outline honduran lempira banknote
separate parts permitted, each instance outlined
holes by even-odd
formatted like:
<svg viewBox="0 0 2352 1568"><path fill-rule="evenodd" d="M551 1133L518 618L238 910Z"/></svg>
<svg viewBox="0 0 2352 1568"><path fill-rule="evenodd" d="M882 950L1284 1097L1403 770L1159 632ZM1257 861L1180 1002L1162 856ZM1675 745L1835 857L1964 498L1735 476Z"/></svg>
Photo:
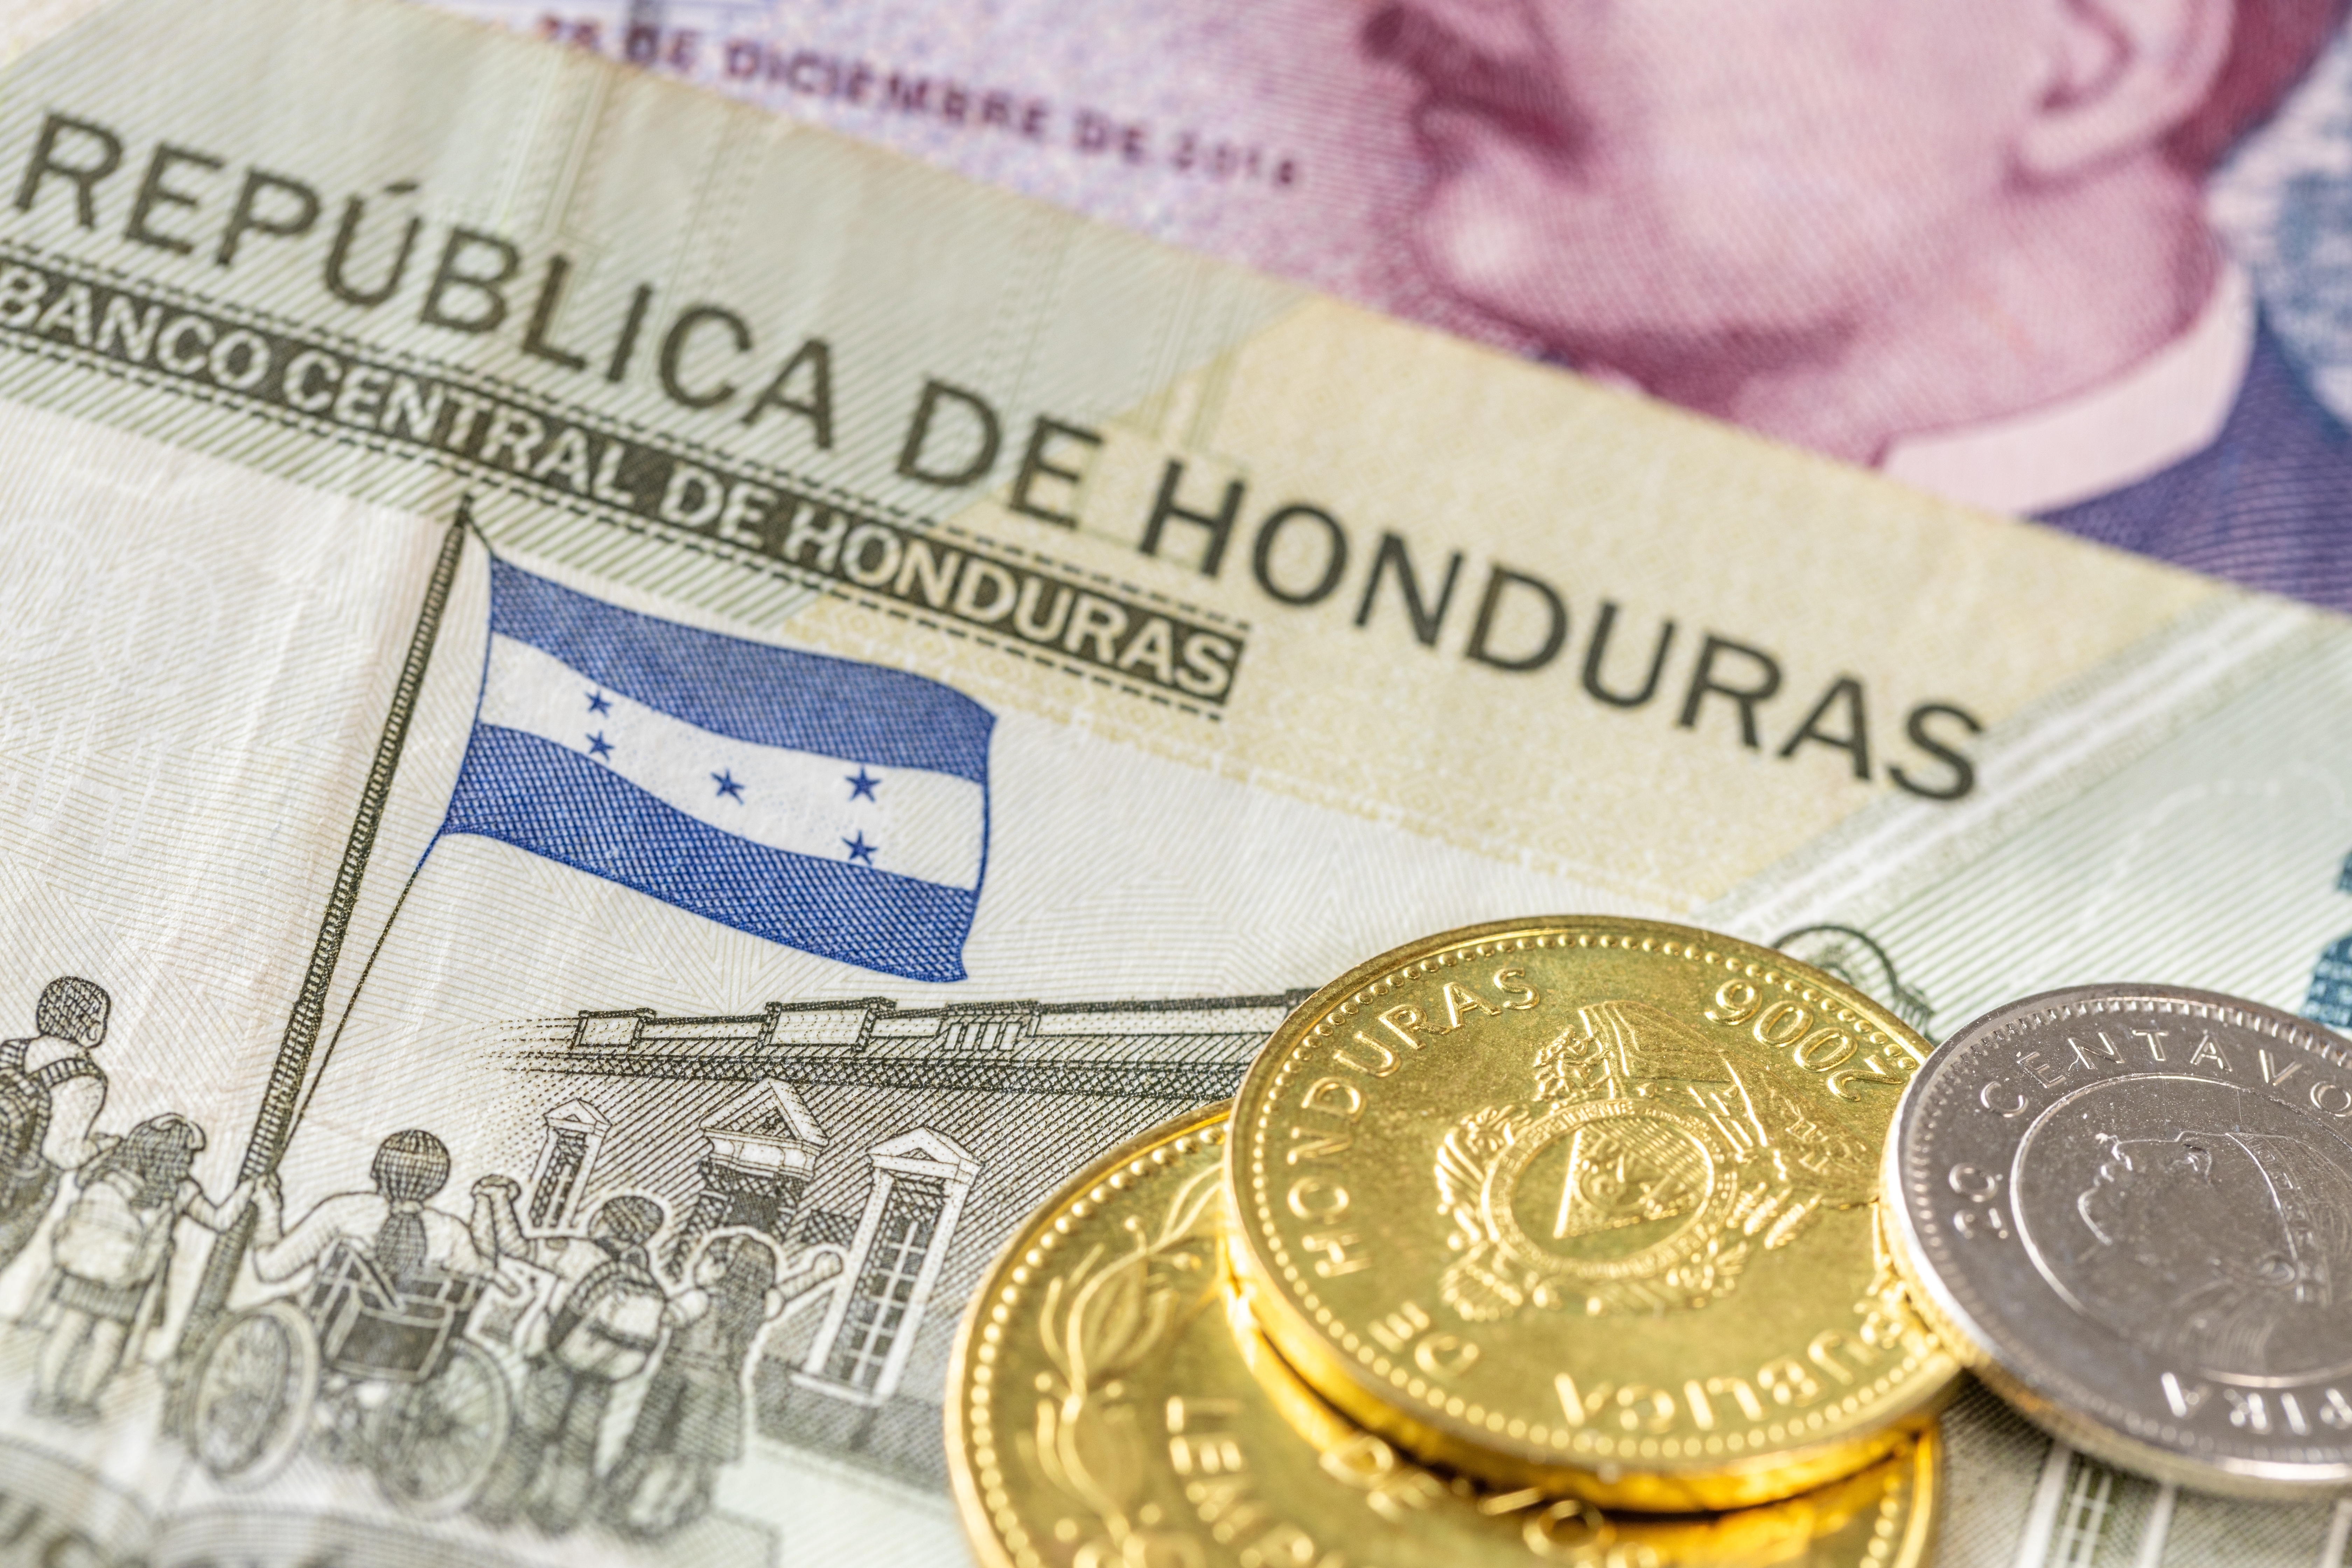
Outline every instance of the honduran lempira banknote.
<svg viewBox="0 0 2352 1568"><path fill-rule="evenodd" d="M1951 497L2338 608L2352 608L2352 463L2343 422L2352 405L2344 246L2352 231L2352 58L2341 43L2344 0L2168 4L2155 21L2116 4L2019 8L1998 22L1930 0L1719 6L1706 0L1293 0L1168 6L1093 0L1004 0L982 8L920 0L436 0L541 37L626 59L1185 245L1592 373Z"/></svg>
<svg viewBox="0 0 2352 1568"><path fill-rule="evenodd" d="M1934 1033L2015 994L2096 976L2150 974L2340 1017L2347 1005L2351 635L2336 617L1945 502L1669 408L1075 217L671 83L388 0L145 0L16 16L0 106L0 668L5 1189L0 1195L0 1481L9 1537L65 1562L938 1563L962 1552L943 1483L940 1394L956 1315L1018 1218L1101 1149L1221 1096L1291 1003L1359 958L1433 929L1538 910L1663 916L1721 927L1834 967ZM1949 1561L2338 1561L2346 1515L2208 1503L2081 1463L1976 1397L1950 1415ZM2315 1110L2352 1109L2352 1079L2317 1076Z"/></svg>

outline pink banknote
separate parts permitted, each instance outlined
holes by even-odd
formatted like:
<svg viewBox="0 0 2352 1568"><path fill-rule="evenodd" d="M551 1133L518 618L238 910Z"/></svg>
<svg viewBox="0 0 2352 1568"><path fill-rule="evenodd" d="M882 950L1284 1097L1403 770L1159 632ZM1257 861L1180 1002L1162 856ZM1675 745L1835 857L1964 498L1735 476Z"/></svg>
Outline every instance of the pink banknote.
<svg viewBox="0 0 2352 1568"><path fill-rule="evenodd" d="M1130 0L442 0L451 8L646 66L1121 225L1618 383L1963 500L2343 609L2352 601L2352 106L2342 0L2002 0L1990 10L1937 0L1211 0L1179 6Z"/></svg>

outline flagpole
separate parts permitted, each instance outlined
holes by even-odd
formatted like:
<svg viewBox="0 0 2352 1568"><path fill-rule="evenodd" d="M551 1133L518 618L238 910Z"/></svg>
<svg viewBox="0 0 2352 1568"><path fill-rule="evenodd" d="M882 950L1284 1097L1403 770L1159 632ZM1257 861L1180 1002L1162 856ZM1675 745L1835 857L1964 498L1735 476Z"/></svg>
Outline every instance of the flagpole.
<svg viewBox="0 0 2352 1568"><path fill-rule="evenodd" d="M462 553L467 531L473 526L468 503L462 499L441 544L300 992L288 1021L239 1170L239 1182L260 1179L274 1171L294 1130L310 1063L320 1032L327 996L351 921ZM232 1226L214 1242L174 1354L183 1366L200 1352L225 1313L228 1296L250 1244L257 1215L249 1205Z"/></svg>

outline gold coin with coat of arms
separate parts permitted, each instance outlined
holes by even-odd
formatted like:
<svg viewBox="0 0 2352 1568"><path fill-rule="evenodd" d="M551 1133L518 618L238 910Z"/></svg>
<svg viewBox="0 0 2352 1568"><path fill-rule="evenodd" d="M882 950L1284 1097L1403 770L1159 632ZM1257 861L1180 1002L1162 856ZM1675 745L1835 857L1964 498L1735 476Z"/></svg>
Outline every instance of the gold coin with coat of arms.
<svg viewBox="0 0 2352 1568"><path fill-rule="evenodd" d="M1230 1217L1223 1192L1224 1106L1186 1114L1105 1157L1038 1209L997 1259L965 1315L948 1382L947 1447L955 1492L977 1556L991 1568L1408 1568L1433 1563L1463 1568L1918 1568L1931 1559L1941 1493L1940 1447L1932 1427L1862 1472L1792 1500L1737 1512L1697 1516L1624 1515L1526 1489L1501 1490L1422 1468L1325 1405L1265 1342L1216 1263Z"/></svg>
<svg viewBox="0 0 2352 1568"><path fill-rule="evenodd" d="M1356 1420L1423 1458L1506 1484L1556 1489L1612 1507L1665 1510L1738 1507L1790 1496L1853 1471L1889 1451L1948 1396L1957 1365L1909 1307L1878 1224L1875 1173L1897 1099L1930 1047L1890 1010L1856 989L1769 950L1678 925L1566 916L1480 926L1425 939L1370 962L1318 993L1286 1019L1246 1075L1228 1155L1237 1215L1233 1258L1267 1335L1311 1384Z"/></svg>

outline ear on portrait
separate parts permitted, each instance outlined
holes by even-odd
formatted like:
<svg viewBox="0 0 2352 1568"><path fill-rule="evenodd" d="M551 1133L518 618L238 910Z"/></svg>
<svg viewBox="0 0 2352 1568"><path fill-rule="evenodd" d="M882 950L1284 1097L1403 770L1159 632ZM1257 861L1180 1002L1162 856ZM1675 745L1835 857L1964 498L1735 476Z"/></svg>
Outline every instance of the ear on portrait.
<svg viewBox="0 0 2352 1568"><path fill-rule="evenodd" d="M2230 55L2237 7L2234 0L2047 0L2042 8L2046 32L2039 67L2042 73L2038 110L2019 135L2016 152L2021 172L2032 177L2061 182L2117 159L2159 153L2166 138L2203 106Z"/></svg>

